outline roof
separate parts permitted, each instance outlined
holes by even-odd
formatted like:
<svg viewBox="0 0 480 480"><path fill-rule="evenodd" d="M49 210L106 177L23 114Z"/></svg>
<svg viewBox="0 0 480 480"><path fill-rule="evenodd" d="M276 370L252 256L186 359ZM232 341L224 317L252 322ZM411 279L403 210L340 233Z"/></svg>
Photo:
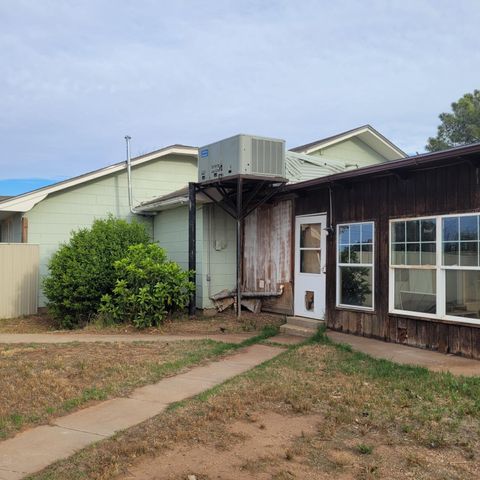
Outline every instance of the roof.
<svg viewBox="0 0 480 480"><path fill-rule="evenodd" d="M315 156L286 151L286 176L289 182L294 183L337 173L346 171L345 162L338 160L332 160L324 157L320 158ZM143 202L135 208L139 211L143 212L162 211L184 205L188 202L188 186L172 192ZM197 203L210 203L212 200L201 193L197 193Z"/></svg>
<svg viewBox="0 0 480 480"><path fill-rule="evenodd" d="M0 202L1 202L10 198L12 198L12 196L0 196Z"/></svg>
<svg viewBox="0 0 480 480"><path fill-rule="evenodd" d="M354 137L358 138L374 150L378 152L388 160L396 160L408 156L403 151L380 133L370 125L368 124L325 138L303 145L290 149L293 152L309 154L313 152L347 140Z"/></svg>
<svg viewBox="0 0 480 480"><path fill-rule="evenodd" d="M290 191L304 189L314 188L344 181L353 182L351 181L360 180L366 177L388 175L394 173L401 175L409 170L424 167L438 167L452 164L452 161L465 160L472 156L480 156L480 142L437 152L422 154L388 162L373 165L339 173L289 185L285 188Z"/></svg>
<svg viewBox="0 0 480 480"><path fill-rule="evenodd" d="M69 188L115 173L124 169L126 165L126 161L122 161L103 168L99 169L41 188L14 197L6 198L0 198L0 211L24 212L28 211L39 202L46 198L49 194ZM136 166L168 155L173 154L192 156L197 156L198 149L196 147L174 144L131 159L132 166Z"/></svg>

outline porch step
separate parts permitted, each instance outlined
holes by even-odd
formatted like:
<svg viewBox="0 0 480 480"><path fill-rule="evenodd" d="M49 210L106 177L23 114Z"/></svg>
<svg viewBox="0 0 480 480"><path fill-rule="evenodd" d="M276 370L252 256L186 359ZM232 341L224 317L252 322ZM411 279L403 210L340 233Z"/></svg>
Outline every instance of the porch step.
<svg viewBox="0 0 480 480"><path fill-rule="evenodd" d="M324 321L317 320L303 317L297 317L293 316L291 317L287 317L287 324L304 328L310 329L317 330L319 326L324 324Z"/></svg>
<svg viewBox="0 0 480 480"><path fill-rule="evenodd" d="M316 332L319 326L323 325L325 322L306 318L294 317L287 317L287 323L281 326L280 327L280 332L290 335L299 336L307 338L313 336Z"/></svg>

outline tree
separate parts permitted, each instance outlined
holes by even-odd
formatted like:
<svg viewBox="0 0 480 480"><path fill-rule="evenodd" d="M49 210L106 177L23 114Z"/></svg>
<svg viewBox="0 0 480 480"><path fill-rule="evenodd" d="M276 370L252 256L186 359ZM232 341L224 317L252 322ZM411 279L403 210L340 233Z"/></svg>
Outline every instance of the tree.
<svg viewBox="0 0 480 480"><path fill-rule="evenodd" d="M437 137L430 137L426 146L426 150L432 152L442 150L453 147L474 143L480 141L480 90L474 90L474 92L466 94L456 102L451 104L452 109L452 113L441 113L439 116L441 123L438 127Z"/></svg>
<svg viewBox="0 0 480 480"><path fill-rule="evenodd" d="M127 255L129 245L146 244L150 241L145 225L135 222L129 223L111 216L106 219L94 221L91 228L84 228L73 232L69 242L61 245L49 262L49 274L43 281L44 292L48 300L48 309L61 327L72 328L87 320L96 313L100 305L102 296L113 291L117 280L114 263Z"/></svg>

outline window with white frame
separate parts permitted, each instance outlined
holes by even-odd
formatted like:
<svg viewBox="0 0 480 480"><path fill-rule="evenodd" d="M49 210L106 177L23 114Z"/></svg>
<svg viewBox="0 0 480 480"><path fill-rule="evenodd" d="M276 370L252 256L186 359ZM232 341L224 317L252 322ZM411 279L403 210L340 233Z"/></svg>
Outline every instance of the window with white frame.
<svg viewBox="0 0 480 480"><path fill-rule="evenodd" d="M339 224L337 230L337 305L373 310L374 300L374 223L370 222Z"/></svg>
<svg viewBox="0 0 480 480"><path fill-rule="evenodd" d="M465 321L471 323L480 323L480 214L462 214L391 221L390 240L390 310L396 312L409 312L418 313L435 318L442 318Z"/></svg>

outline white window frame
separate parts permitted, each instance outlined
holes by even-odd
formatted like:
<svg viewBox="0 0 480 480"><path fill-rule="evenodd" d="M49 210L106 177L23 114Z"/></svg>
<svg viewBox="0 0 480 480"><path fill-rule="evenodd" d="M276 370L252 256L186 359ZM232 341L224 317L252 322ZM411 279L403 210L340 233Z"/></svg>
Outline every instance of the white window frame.
<svg viewBox="0 0 480 480"><path fill-rule="evenodd" d="M427 318L462 323L467 324L480 325L480 319L475 319L449 315L446 314L446 270L465 270L480 271L480 266L452 266L442 265L443 251L443 243L442 239L443 229L442 219L467 216L480 216L480 211L471 211L473 212L441 215L431 215L415 217L401 218L394 218L389 220L389 313L419 318ZM401 221L425 220L426 219L435 219L436 223L436 260L435 265L392 265L392 259L393 252L392 245L392 224ZM394 277L396 269L421 270L436 270L436 313L434 314L395 309L395 286Z"/></svg>
<svg viewBox="0 0 480 480"><path fill-rule="evenodd" d="M375 238L376 230L374 221L360 221L358 222L349 222L337 224L336 231L336 303L336 307L344 309L348 309L372 312L375 310ZM355 225L362 225L365 224L372 224L372 264L358 263L341 263L340 258L339 239L340 241L339 233L341 227ZM372 272L372 307L359 306L344 304L340 302L341 295L340 288L340 271L341 267L362 267L371 268Z"/></svg>

